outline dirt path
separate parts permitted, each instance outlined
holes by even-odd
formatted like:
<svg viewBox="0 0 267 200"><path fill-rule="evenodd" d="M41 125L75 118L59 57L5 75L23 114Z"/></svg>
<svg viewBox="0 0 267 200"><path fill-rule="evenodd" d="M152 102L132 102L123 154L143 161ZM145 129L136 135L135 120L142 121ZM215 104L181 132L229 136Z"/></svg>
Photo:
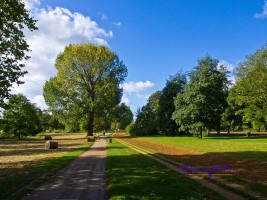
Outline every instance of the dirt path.
<svg viewBox="0 0 267 200"><path fill-rule="evenodd" d="M70 199L103 200L108 199L107 190L106 163L106 143L104 139L101 139L96 141L94 145L71 163L63 169L58 172L55 176L43 184L38 188L28 195L23 198L23 200L34 199Z"/></svg>

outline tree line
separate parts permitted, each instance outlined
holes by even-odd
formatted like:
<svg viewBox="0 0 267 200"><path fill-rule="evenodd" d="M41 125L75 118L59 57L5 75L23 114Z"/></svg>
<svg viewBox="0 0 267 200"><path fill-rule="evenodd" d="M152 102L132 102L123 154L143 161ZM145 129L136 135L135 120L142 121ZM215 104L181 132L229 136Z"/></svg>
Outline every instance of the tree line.
<svg viewBox="0 0 267 200"><path fill-rule="evenodd" d="M220 135L220 130L235 130L257 131L266 130L267 124L267 46L264 46L253 54L246 57L246 61L240 63L235 70L235 83L231 83L228 78L229 74L225 66L219 64L219 60L215 59L210 56L206 56L198 60L196 67L188 73L178 73L168 79L165 86L161 91L157 91L150 96L146 105L137 110L135 122L130 125L127 129L130 134L135 135L154 135L158 134L171 135L178 135L192 133L197 133L201 139L204 131L216 130L218 135Z"/></svg>
<svg viewBox="0 0 267 200"><path fill-rule="evenodd" d="M123 62L118 58L117 54L106 47L88 43L86 44L71 44L65 47L64 51L58 55L55 62L55 66L57 70L57 75L51 78L44 84L43 91L44 98L46 103L49 107L48 111L41 111L24 96L22 94L14 95L7 101L1 121L1 125L4 132L4 136L15 136L19 138L22 136L33 135L39 132L50 130L56 128L69 132L86 131L88 136L96 132L112 129L123 129L133 121L133 114L128 106L121 102L122 92L121 84L127 74L127 69ZM56 127L50 120L58 122Z"/></svg>
<svg viewBox="0 0 267 200"><path fill-rule="evenodd" d="M63 52L59 54L56 60L55 66L58 72L56 76L47 81L44 86L44 97L49 110L42 111L33 104L23 94L11 95L11 89L14 84L20 85L24 83L20 79L28 72L23 70L27 61L30 57L26 54L30 51L23 32L24 29L31 31L37 30L36 20L31 17L29 11L26 10L24 1L20 0L7 0L0 2L0 110L0 131L5 131L1 134L6 137L13 135L20 138L22 136L33 135L41 131L53 129L65 129L66 133L81 130L86 130L88 135L92 135L94 131L109 129L111 126L115 129L124 129L133 119L133 115L129 107L124 104L120 104L122 94L122 90L119 86L127 75L127 69L123 62L118 57L116 53L109 50L107 47L90 44L71 44L67 46Z"/></svg>
<svg viewBox="0 0 267 200"><path fill-rule="evenodd" d="M120 85L127 75L127 68L115 52L110 51L107 47L90 44L70 44L57 56L55 64L58 74L45 83L43 95L46 103L49 107L49 111L41 111L24 96L20 94L12 96L10 92L13 84L24 84L19 78L24 76L27 72L22 70L29 57L26 53L30 51L23 32L25 28L31 31L37 30L36 21L30 17L22 0L7 0L0 2L0 106L4 111L0 110L0 127L6 134L13 134L18 136L35 134L39 131L54 128L64 128L68 131L87 130L87 135L92 135L94 131L104 130L111 126L115 129L124 129L132 120L133 116L129 107L120 103L123 91ZM129 133L137 135L150 135L154 134L177 135L192 132L198 132L202 138L202 131L214 129L219 135L221 129L246 130L265 130L267 122L267 76L267 47L265 46L248 56L245 62L240 63L235 72L235 83L231 84L227 78L228 73L224 65L219 65L219 61L209 56L205 56L199 60L196 67L190 72L185 74L179 73L169 78L161 91L157 91L149 97L147 104L137 111L135 122L126 127Z"/></svg>

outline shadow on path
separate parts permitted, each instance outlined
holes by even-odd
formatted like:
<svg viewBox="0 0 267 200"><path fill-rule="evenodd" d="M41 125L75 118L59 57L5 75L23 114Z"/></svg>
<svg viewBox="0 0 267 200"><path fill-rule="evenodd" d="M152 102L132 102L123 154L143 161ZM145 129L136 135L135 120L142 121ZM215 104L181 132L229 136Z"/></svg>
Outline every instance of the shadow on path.
<svg viewBox="0 0 267 200"><path fill-rule="evenodd" d="M106 143L104 139L101 139L96 141L94 145L90 149L85 152L66 167L61 170L53 177L31 193L23 198L23 200L36 199L82 199L95 200L99 199L103 200L108 199L107 188L106 165Z"/></svg>

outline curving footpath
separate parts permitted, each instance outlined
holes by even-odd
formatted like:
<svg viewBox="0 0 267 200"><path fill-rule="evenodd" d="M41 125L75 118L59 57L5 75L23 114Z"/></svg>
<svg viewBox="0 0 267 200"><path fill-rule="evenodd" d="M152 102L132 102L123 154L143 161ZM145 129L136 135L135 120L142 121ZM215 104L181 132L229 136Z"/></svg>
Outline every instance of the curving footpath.
<svg viewBox="0 0 267 200"><path fill-rule="evenodd" d="M52 178L33 191L32 193L24 197L23 200L36 199L51 199L73 199L100 200L104 200L108 199L107 185L106 166L106 143L104 139L100 139L95 142L89 149L76 159L67 166L61 170Z"/></svg>

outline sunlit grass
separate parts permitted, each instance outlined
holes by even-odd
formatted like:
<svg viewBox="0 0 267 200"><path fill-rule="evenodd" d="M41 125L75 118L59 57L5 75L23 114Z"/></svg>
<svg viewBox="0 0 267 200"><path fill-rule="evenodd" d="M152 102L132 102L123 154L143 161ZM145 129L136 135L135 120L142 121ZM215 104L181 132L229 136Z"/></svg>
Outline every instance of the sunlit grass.
<svg viewBox="0 0 267 200"><path fill-rule="evenodd" d="M206 198L211 199L222 199L222 197L216 193L202 186L198 183L172 170L145 156L138 153L119 143L115 139L107 148L107 155L109 190L110 199L176 199L202 199Z"/></svg>
<svg viewBox="0 0 267 200"><path fill-rule="evenodd" d="M249 159L254 159L267 160L266 154L260 154L257 152L267 153L267 138L252 138L238 137L240 138L234 137L204 137L203 139L199 139L194 137L141 137L137 140L140 140L150 142L156 142L165 145L174 147L187 149L199 152L206 153L216 153L238 152L239 154L235 156Z"/></svg>

